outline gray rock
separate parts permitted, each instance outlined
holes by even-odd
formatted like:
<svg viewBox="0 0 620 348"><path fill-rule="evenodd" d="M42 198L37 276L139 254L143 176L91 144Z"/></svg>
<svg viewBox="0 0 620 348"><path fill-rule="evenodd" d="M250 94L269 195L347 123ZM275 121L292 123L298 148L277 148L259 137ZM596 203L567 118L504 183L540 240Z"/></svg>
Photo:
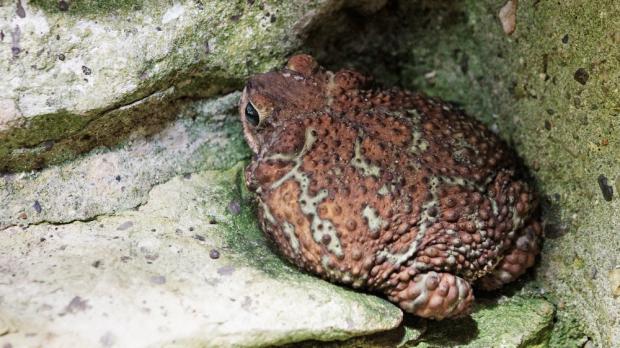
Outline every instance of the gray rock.
<svg viewBox="0 0 620 348"><path fill-rule="evenodd" d="M57 224L42 223L25 228L14 226L0 232L0 322L4 335L0 335L0 346L93 347L99 346L164 347L220 347L277 344L310 339L335 340L392 329L400 323L403 315L398 308L379 298L354 292L303 274L283 263L267 246L253 219L253 211L237 188L241 164L226 172L196 172L189 178L178 176L152 189L146 202L138 209L98 218L92 221ZM230 214L227 204L233 198L244 203L238 215ZM216 248L220 254L218 259L210 257L209 250ZM199 240L193 237L196 233L205 237Z"/></svg>
<svg viewBox="0 0 620 348"><path fill-rule="evenodd" d="M241 128L235 110L239 94L233 93L220 98L186 103L176 119L157 134L147 139L136 135L113 151L98 148L80 159L39 171L0 176L0 201L4 203L0 213L0 228L20 224L25 225L43 222L64 223L76 220L88 220L98 216L135 207L145 202L148 192L155 184L165 182L173 176L209 168L226 168L249 155L241 135ZM32 202L39 202L39 207L46 207L39 212Z"/></svg>

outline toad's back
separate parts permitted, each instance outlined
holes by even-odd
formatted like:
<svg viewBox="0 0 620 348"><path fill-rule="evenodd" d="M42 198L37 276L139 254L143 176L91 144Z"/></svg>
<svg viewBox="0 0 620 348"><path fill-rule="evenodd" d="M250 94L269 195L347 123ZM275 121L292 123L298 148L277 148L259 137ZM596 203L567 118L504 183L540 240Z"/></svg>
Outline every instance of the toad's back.
<svg viewBox="0 0 620 348"><path fill-rule="evenodd" d="M273 106L274 92L281 88L280 80L268 74L248 85L242 105L246 138L252 136L257 148L257 156L246 172L247 183L258 193L260 224L285 256L299 266L330 280L361 288L384 292L404 309L419 315L437 318L456 316L466 312L473 297L470 282L482 277L482 286L492 289L514 279L532 264L537 251L538 223L529 221L535 204L532 190L515 175L515 154L482 125L441 101L394 89L385 91L363 89L364 77L348 70L334 74L315 68L296 74L294 69L282 72L303 83L300 88L302 98L307 89L317 90L307 106L298 97L291 102ZM271 115L258 120L252 134L247 112L261 114L270 109Z"/></svg>

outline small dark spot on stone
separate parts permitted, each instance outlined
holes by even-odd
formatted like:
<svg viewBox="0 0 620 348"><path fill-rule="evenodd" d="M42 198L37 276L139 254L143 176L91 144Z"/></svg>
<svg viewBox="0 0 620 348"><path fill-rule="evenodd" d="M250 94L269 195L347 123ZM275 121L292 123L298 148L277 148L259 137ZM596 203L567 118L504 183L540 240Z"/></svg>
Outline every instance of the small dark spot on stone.
<svg viewBox="0 0 620 348"><path fill-rule="evenodd" d="M229 18L234 22L240 21L239 20L241 17L241 15L234 15Z"/></svg>
<svg viewBox="0 0 620 348"><path fill-rule="evenodd" d="M190 231L194 231L194 227L189 227L189 231L192 232Z"/></svg>
<svg viewBox="0 0 620 348"><path fill-rule="evenodd" d="M211 51L211 50L208 40L205 43L205 54L209 54Z"/></svg>
<svg viewBox="0 0 620 348"><path fill-rule="evenodd" d="M40 242L42 243L46 241L46 238L42 237L41 239L40 237Z"/></svg>
<svg viewBox="0 0 620 348"><path fill-rule="evenodd" d="M585 85L589 78L589 75L587 71L583 68L580 68L576 70L574 74L574 79L578 82L583 85Z"/></svg>
<svg viewBox="0 0 620 348"><path fill-rule="evenodd" d="M156 31L162 31L162 28L158 26L154 29L156 29Z"/></svg>
<svg viewBox="0 0 620 348"><path fill-rule="evenodd" d="M101 260L97 260L92 263L92 267L97 268L99 268L101 266L102 262Z"/></svg>
<svg viewBox="0 0 620 348"><path fill-rule="evenodd" d="M60 40L60 36L58 33L56 36L56 40Z"/></svg>
<svg viewBox="0 0 620 348"><path fill-rule="evenodd" d="M114 335L110 332L109 331L104 334L104 335L100 337L99 341L102 345L104 347L110 347L114 346L116 340Z"/></svg>
<svg viewBox="0 0 620 348"><path fill-rule="evenodd" d="M566 34L562 37L562 40L561 38L562 43L567 44L569 41L569 36L570 35Z"/></svg>
<svg viewBox="0 0 620 348"><path fill-rule="evenodd" d="M69 303L65 308L63 314L75 313L79 312L84 311L90 308L88 304L88 300L83 299L79 296L75 296Z"/></svg>
<svg viewBox="0 0 620 348"><path fill-rule="evenodd" d="M190 179L192 175L191 173L185 173L184 175L183 173L183 178L186 179Z"/></svg>
<svg viewBox="0 0 620 348"><path fill-rule="evenodd" d="M26 16L26 14L21 2L21 0L17 0L16 7L16 14L21 18L25 18Z"/></svg>
<svg viewBox="0 0 620 348"><path fill-rule="evenodd" d="M82 70L85 75L91 75L92 71L91 69L85 66L82 66Z"/></svg>
<svg viewBox="0 0 620 348"><path fill-rule="evenodd" d="M272 14L270 17L270 22L272 23L276 22L276 18L277 19L275 15Z"/></svg>
<svg viewBox="0 0 620 348"><path fill-rule="evenodd" d="M121 180L121 176L119 175L118 174L115 178L115 180L120 182Z"/></svg>
<svg viewBox="0 0 620 348"><path fill-rule="evenodd" d="M602 173L598 178L597 180L600 188L602 192L603 196L606 201L612 201L613 195L613 187L608 184L608 180Z"/></svg>
<svg viewBox="0 0 620 348"><path fill-rule="evenodd" d="M0 30L0 41L3 41L5 36L4 32Z"/></svg>
<svg viewBox="0 0 620 348"><path fill-rule="evenodd" d="M33 209L39 214L42 212L42 208L39 201L37 200L36 199L33 205Z"/></svg>
<svg viewBox="0 0 620 348"><path fill-rule="evenodd" d="M192 237L195 239L200 241L204 241L206 240L204 236L197 234L196 234Z"/></svg>
<svg viewBox="0 0 620 348"><path fill-rule="evenodd" d="M64 12L69 10L69 4L68 2L64 0L60 0L58 4L58 6L59 10Z"/></svg>
<svg viewBox="0 0 620 348"><path fill-rule="evenodd" d="M217 273L221 275L231 275L235 270L236 269L232 266L225 266L218 269L217 268Z"/></svg>
<svg viewBox="0 0 620 348"><path fill-rule="evenodd" d="M133 226L133 222L131 221L126 221L119 225L117 228L118 231L123 231L128 229L132 227Z"/></svg>
<svg viewBox="0 0 620 348"><path fill-rule="evenodd" d="M55 143L55 141L51 140L50 140L43 142L43 144L42 145L45 150L48 151L52 149Z"/></svg>
<svg viewBox="0 0 620 348"><path fill-rule="evenodd" d="M209 253L209 257L212 259L217 259L221 256L220 255L219 251L215 249L211 249Z"/></svg>
<svg viewBox="0 0 620 348"><path fill-rule="evenodd" d="M154 276L150 277L150 282L153 284L161 285L166 283L166 277L162 275L156 275L158 276Z"/></svg>
<svg viewBox="0 0 620 348"><path fill-rule="evenodd" d="M152 228L154 229L151 229L151 232L156 232L156 229Z"/></svg>
<svg viewBox="0 0 620 348"><path fill-rule="evenodd" d="M60 61L64 61L66 57L65 56L65 55L61 53L62 54L58 54L58 56L57 56Z"/></svg>
<svg viewBox="0 0 620 348"><path fill-rule="evenodd" d="M241 211L241 206L239 202L235 200L232 200L228 205L228 209L230 213L234 215L238 215Z"/></svg>

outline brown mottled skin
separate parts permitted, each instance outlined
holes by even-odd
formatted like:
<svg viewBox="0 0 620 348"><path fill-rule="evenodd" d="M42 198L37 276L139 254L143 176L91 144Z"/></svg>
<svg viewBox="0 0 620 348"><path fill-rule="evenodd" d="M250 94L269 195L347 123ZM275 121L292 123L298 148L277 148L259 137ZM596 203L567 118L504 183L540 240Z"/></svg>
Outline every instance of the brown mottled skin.
<svg viewBox="0 0 620 348"><path fill-rule="evenodd" d="M472 284L489 291L516 279L532 265L539 250L541 227L534 213L536 206L533 189L516 173L516 154L483 125L438 99L397 89L381 90L369 89L367 78L354 71L344 70L333 73L322 68L308 55L291 57L285 70L252 76L245 89L239 106L245 137L256 156L246 170L247 186L258 194L260 225L287 259L301 268L331 281L384 294L406 311L422 317L438 319L462 316L469 312L473 298Z"/></svg>

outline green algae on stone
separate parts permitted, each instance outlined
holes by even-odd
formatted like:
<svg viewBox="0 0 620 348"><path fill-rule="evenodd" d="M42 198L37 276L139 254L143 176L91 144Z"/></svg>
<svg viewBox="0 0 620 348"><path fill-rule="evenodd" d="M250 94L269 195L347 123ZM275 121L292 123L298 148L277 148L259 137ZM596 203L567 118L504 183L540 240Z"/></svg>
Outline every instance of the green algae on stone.
<svg viewBox="0 0 620 348"><path fill-rule="evenodd" d="M210 100L191 101L178 105L181 109L174 120L157 133L150 135L142 130L149 123L136 126L131 137L110 148L99 147L73 161L34 172L12 175L0 176L0 200L4 205L0 212L0 229L10 225L39 223L45 221L52 223L63 223L75 220L88 220L96 216L134 207L142 203L151 187L174 176L209 169L226 169L249 157L249 150L243 139L242 132L236 109L239 93L231 94ZM36 200L43 209L36 211L32 206Z"/></svg>
<svg viewBox="0 0 620 348"><path fill-rule="evenodd" d="M345 348L349 347L382 348L387 347L420 348L467 347L476 348L503 347L507 348L548 347L554 316L554 307L542 298L519 296L497 300L487 299L478 299L473 312L470 316L461 319L437 321L427 320L407 315L399 328L378 334L355 338L344 342L335 342L320 346ZM306 342L299 347L312 347L317 346L317 342Z"/></svg>
<svg viewBox="0 0 620 348"><path fill-rule="evenodd" d="M68 0L53 1L45 0L30 0L29 3L30 4L51 13L57 13L61 12L70 15L98 15L112 13L120 13L141 10L145 1L133 0L76 0L72 1ZM154 2L156 1L149 1L146 3L156 3L165 4L165 1Z"/></svg>
<svg viewBox="0 0 620 348"><path fill-rule="evenodd" d="M455 346L468 347L546 347L551 333L554 315L554 308L550 303L542 299L530 298L512 297L497 304L490 301L478 300L477 309L471 314L471 321L463 318L461 322L450 323L446 321L429 323L427 331L428 336L422 336L420 343L411 347L433 347L440 346L451 347Z"/></svg>

